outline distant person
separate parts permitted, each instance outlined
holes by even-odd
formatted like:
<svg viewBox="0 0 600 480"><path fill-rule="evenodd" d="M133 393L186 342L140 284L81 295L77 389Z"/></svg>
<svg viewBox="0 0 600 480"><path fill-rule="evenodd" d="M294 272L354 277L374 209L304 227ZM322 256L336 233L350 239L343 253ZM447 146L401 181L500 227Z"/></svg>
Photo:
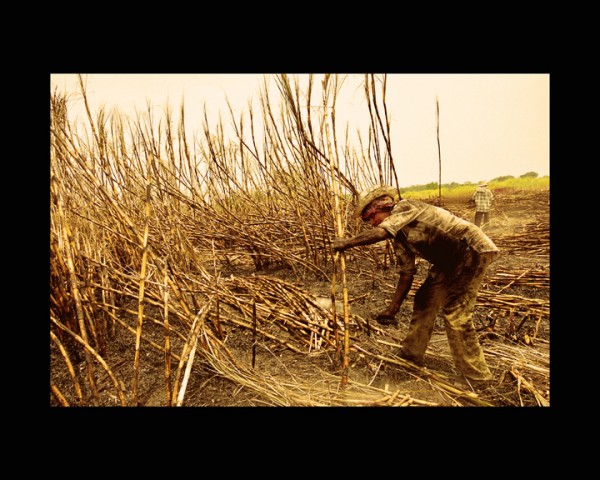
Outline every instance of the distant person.
<svg viewBox="0 0 600 480"><path fill-rule="evenodd" d="M475 211L474 224L478 226L486 226L489 222L489 214L494 197L492 192L487 189L487 182L482 182L477 188L472 198L475 203Z"/></svg>
<svg viewBox="0 0 600 480"><path fill-rule="evenodd" d="M417 364L423 364L424 355L431 338L435 321L440 310L443 317L447 338L455 365L462 375L456 381L464 387L467 379L470 385L479 387L484 386L493 378L486 362L472 320L478 290L488 267L497 257L498 249L480 228L440 207L414 200L401 199L397 189L387 186L370 188L358 196L355 215L374 227L350 239L334 238L333 251L341 251L363 245L367 245L392 239L399 266L399 277L396 289L388 308L375 316L377 322L384 325L397 324L395 318L411 287L416 270L416 255L422 257L431 264L427 277L414 296L413 311L408 333L402 342L399 356Z"/></svg>

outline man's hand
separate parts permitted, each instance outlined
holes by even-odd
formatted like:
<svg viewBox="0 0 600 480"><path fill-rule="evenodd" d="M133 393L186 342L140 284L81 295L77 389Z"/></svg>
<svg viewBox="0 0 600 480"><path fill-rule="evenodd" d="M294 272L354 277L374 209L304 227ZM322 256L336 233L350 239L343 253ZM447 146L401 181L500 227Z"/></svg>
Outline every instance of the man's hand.
<svg viewBox="0 0 600 480"><path fill-rule="evenodd" d="M383 325L397 325L398 323L395 317L398 312L390 309L386 309L386 310L380 313L375 316L375 320L379 323Z"/></svg>
<svg viewBox="0 0 600 480"><path fill-rule="evenodd" d="M343 252L346 248L347 242L345 239L341 238L335 238L333 242L333 250L336 252Z"/></svg>

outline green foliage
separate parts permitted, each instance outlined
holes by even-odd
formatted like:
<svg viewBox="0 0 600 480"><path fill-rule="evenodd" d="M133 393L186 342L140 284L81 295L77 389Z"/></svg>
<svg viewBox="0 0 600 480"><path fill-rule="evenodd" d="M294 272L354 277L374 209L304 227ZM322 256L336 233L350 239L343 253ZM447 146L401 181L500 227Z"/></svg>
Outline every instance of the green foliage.
<svg viewBox="0 0 600 480"><path fill-rule="evenodd" d="M488 189L494 191L495 189L510 190L514 190L549 189L549 176L539 177L534 171L516 178L512 176L503 176L495 178L488 183ZM466 182L462 184L453 182L448 184L442 184L441 192L442 198L450 198L471 197L478 183ZM430 198L437 198L439 194L438 183L433 182L428 184L424 185L401 188L403 198L425 199Z"/></svg>
<svg viewBox="0 0 600 480"><path fill-rule="evenodd" d="M491 182L501 182L515 178L516 177L512 176L508 175L510 176L502 176L492 179Z"/></svg>
<svg viewBox="0 0 600 480"><path fill-rule="evenodd" d="M438 183L436 182L430 182L430 183L422 185L415 185L401 190L404 191L410 191L414 192L432 190L437 190L438 188Z"/></svg>
<svg viewBox="0 0 600 480"><path fill-rule="evenodd" d="M528 172L520 176L519 178L537 178L538 176L537 172L536 172L530 171L532 172Z"/></svg>
<svg viewBox="0 0 600 480"><path fill-rule="evenodd" d="M522 176L521 177L508 179L500 182L490 182L487 187L492 189L496 188L506 188L516 190L543 189L548 189L550 183L549 176L540 177Z"/></svg>

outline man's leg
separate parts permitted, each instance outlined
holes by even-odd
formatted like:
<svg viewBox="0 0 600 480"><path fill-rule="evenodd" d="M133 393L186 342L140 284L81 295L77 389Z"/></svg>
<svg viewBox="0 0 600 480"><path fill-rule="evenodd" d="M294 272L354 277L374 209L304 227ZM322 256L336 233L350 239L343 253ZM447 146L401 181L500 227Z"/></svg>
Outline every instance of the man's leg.
<svg viewBox="0 0 600 480"><path fill-rule="evenodd" d="M474 219L474 223L476 226L480 226L483 216L483 212L476 212L475 215Z"/></svg>
<svg viewBox="0 0 600 480"><path fill-rule="evenodd" d="M401 356L417 363L421 363L428 345L430 341L437 314L446 296L447 289L446 282L446 273L437 271L432 267L426 279L416 293L414 299L413 313L408 333L401 344L402 348Z"/></svg>
<svg viewBox="0 0 600 480"><path fill-rule="evenodd" d="M489 224L489 212L483 212L482 225L485 226Z"/></svg>
<svg viewBox="0 0 600 480"><path fill-rule="evenodd" d="M492 375L486 363L472 320L474 310L479 287L489 265L496 257L496 253L487 253L477 255L473 253L471 257L458 273L449 290L446 302L443 311L446 331L451 352L457 369L467 378L477 380L492 380Z"/></svg>

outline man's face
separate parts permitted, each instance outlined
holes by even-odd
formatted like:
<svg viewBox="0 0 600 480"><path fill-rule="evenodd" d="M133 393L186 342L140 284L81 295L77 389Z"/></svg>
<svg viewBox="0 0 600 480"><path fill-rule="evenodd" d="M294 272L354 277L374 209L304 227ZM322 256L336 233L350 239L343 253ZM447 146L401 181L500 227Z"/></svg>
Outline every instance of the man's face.
<svg viewBox="0 0 600 480"><path fill-rule="evenodd" d="M389 211L381 211L376 207L370 205L362 212L361 218L364 222L368 223L373 226L378 226L383 220L389 216Z"/></svg>

